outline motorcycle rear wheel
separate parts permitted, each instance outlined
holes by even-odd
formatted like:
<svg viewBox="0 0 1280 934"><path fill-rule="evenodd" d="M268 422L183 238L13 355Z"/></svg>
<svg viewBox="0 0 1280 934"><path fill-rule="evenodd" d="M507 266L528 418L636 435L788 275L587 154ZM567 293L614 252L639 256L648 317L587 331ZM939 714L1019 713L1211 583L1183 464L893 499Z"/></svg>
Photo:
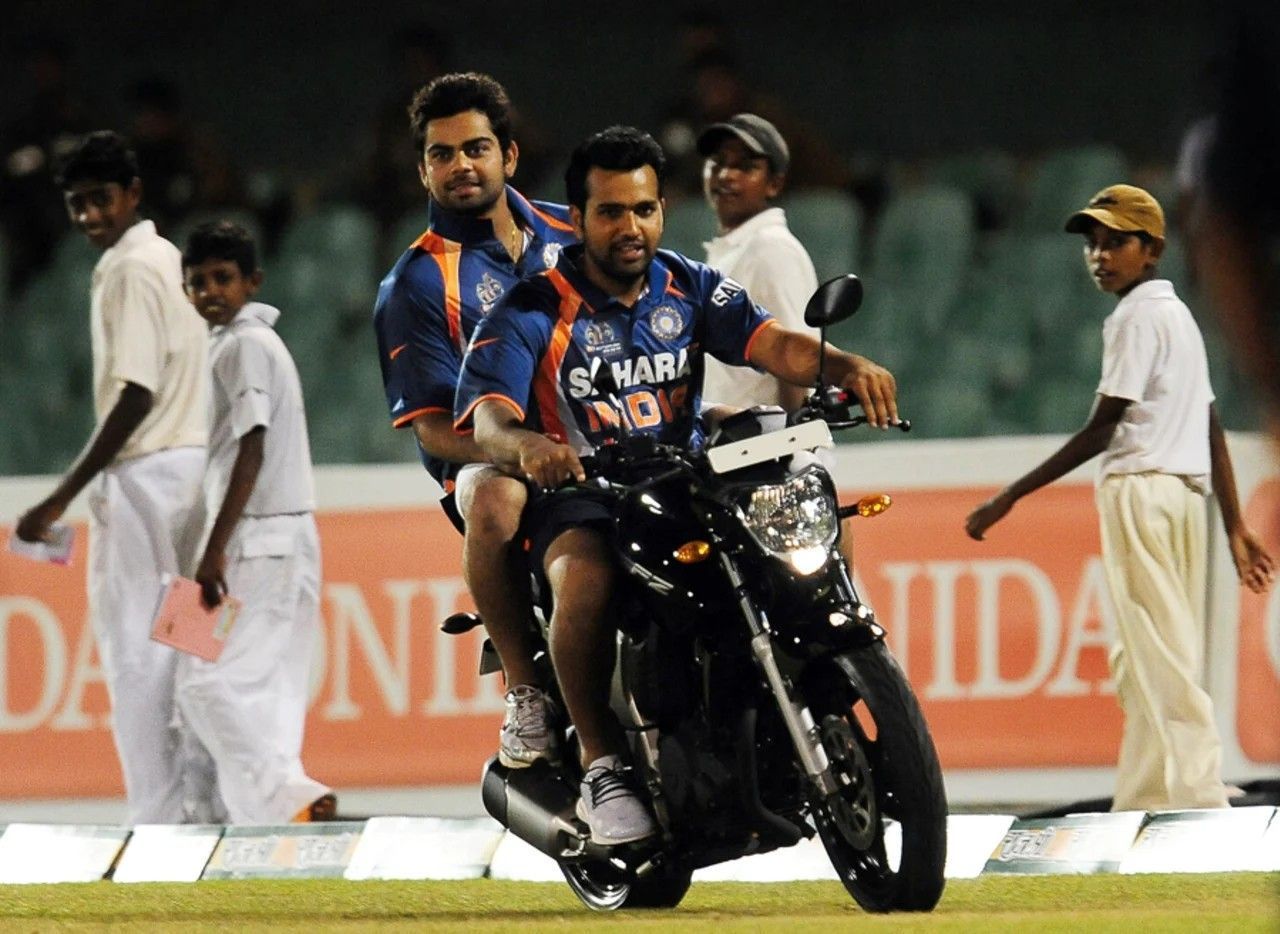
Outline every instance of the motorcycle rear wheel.
<svg viewBox="0 0 1280 934"><path fill-rule="evenodd" d="M679 904L690 887L692 872L687 870L659 868L639 879L610 863L594 861L565 861L559 865L570 887L583 904L595 911L610 911L622 909L672 908Z"/></svg>
<svg viewBox="0 0 1280 934"><path fill-rule="evenodd" d="M842 789L832 801L816 802L812 810L819 836L843 885L861 907L874 912L931 910L938 903L944 887L947 805L936 751L918 703L900 667L881 642L831 659L805 677L805 695L816 721L823 726L824 743ZM901 829L901 853L895 868L886 850L884 816L896 820Z"/></svg>

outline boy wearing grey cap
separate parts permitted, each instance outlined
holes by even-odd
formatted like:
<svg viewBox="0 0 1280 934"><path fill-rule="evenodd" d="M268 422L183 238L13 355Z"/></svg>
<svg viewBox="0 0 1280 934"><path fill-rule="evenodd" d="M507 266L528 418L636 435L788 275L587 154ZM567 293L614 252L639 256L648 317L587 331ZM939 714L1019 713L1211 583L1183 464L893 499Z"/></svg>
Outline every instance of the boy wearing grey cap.
<svg viewBox="0 0 1280 934"><path fill-rule="evenodd" d="M1112 810L1160 810L1227 806L1227 795L1221 777L1221 747L1208 694L1202 689L1208 515L1202 498L1211 491L1217 496L1236 569L1243 583L1256 593L1266 590L1274 576L1274 564L1240 514L1233 471L1213 399L1203 341L1194 319L1169 282L1155 277L1164 242L1164 218L1159 203L1143 189L1116 184L1101 191L1066 223L1065 230L1085 236L1084 260L1098 288L1120 299L1104 324L1104 357L1095 405L1088 422L1049 459L975 509L966 520L966 532L978 541L1018 500L1102 453L1096 496L1101 521L1102 555L1116 616L1118 639L1109 659L1125 719Z"/></svg>
<svg viewBox="0 0 1280 934"><path fill-rule="evenodd" d="M719 235L707 244L707 264L741 284L758 304L768 309L788 329L809 332L803 320L803 308L818 285L813 263L804 247L789 230L783 209L772 205L783 189L789 164L788 145L772 123L754 114L742 113L703 129L698 139L698 150L706 158L703 174L704 192L718 219ZM706 363L704 398L719 403L743 407L772 403L792 412L800 406L807 391L750 368L730 366L709 358Z"/></svg>

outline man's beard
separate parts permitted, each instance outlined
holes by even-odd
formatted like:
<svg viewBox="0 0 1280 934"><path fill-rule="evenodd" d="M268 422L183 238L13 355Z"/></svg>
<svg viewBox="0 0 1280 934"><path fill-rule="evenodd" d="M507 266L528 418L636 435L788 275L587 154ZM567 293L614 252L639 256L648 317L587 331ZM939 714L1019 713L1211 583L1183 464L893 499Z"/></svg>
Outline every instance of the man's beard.
<svg viewBox="0 0 1280 934"><path fill-rule="evenodd" d="M636 271L621 267L612 260L611 251L607 250L602 255L590 250L588 254L596 267L604 276L624 289L632 287L646 275L653 258L646 250L646 257L642 266Z"/></svg>
<svg viewBox="0 0 1280 934"><path fill-rule="evenodd" d="M447 207L453 213L469 217L479 217L490 211L503 195L505 189L499 188L491 197L484 201L459 206Z"/></svg>

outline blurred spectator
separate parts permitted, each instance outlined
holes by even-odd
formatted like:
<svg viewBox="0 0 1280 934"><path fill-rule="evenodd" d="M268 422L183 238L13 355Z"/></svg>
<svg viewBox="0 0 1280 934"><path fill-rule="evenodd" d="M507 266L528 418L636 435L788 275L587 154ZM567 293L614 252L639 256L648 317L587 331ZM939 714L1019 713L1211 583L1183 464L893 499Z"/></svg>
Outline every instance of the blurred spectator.
<svg viewBox="0 0 1280 934"><path fill-rule="evenodd" d="M823 187L849 189L853 180L844 157L816 128L794 115L778 97L757 91L750 86L734 53L723 45L701 46L694 42L695 56L687 65L688 76L684 83L691 90L687 96L672 103L661 119L658 138L671 161L667 186L692 197L700 194L702 161L696 150L697 133L705 126L725 121L737 113L748 112L757 114L774 124L790 145L791 165L788 175L788 186L792 189Z"/></svg>
<svg viewBox="0 0 1280 934"><path fill-rule="evenodd" d="M132 118L131 133L143 178L147 179L149 209L161 231L171 231L174 224L193 211L243 206L246 202L241 178L228 153L213 134L195 126L185 113L178 87L170 80L160 76L148 76L137 82L131 92Z"/></svg>
<svg viewBox="0 0 1280 934"><path fill-rule="evenodd" d="M29 99L13 120L0 131L0 156L3 174L0 178L0 222L10 259L9 284L15 294L50 258L56 244L68 227L60 193L53 181L53 166L73 148L79 136L90 129L89 108L71 86L70 49L64 38L48 33L29 38L22 55L29 83Z"/></svg>
<svg viewBox="0 0 1280 934"><path fill-rule="evenodd" d="M1280 10L1270 5L1241 3L1234 14L1224 62L1222 89L1204 159L1204 187L1188 228L1196 267L1206 292L1234 346L1236 357L1267 403L1273 433L1280 438L1280 177L1276 172L1280 154Z"/></svg>

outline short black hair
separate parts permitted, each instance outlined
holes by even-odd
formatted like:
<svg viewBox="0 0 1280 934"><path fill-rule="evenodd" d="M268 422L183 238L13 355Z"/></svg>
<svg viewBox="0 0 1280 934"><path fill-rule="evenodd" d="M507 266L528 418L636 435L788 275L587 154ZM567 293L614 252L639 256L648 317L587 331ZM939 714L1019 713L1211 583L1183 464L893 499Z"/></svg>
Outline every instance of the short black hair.
<svg viewBox="0 0 1280 934"><path fill-rule="evenodd" d="M470 110L478 110L486 115L503 152L507 151L511 142L511 104L506 91L500 83L489 75L473 72L444 74L432 80L416 93L408 109L411 131L416 151L422 153L429 121L454 115Z"/></svg>
<svg viewBox="0 0 1280 934"><path fill-rule="evenodd" d="M127 187L140 176L136 153L124 137L112 130L92 131L83 136L61 161L55 174L55 183L64 191L81 181L114 182Z"/></svg>
<svg viewBox="0 0 1280 934"><path fill-rule="evenodd" d="M244 276L252 275L258 268L255 242L252 236L244 227L225 220L202 223L190 233L182 258L183 269L211 260L234 261Z"/></svg>
<svg viewBox="0 0 1280 934"><path fill-rule="evenodd" d="M567 199L570 204L584 211L587 199L586 178L591 167L613 171L630 171L647 165L653 168L657 176L659 197L662 195L666 171L666 158L661 146L648 133L630 126L613 126L590 136L573 151L565 176Z"/></svg>

